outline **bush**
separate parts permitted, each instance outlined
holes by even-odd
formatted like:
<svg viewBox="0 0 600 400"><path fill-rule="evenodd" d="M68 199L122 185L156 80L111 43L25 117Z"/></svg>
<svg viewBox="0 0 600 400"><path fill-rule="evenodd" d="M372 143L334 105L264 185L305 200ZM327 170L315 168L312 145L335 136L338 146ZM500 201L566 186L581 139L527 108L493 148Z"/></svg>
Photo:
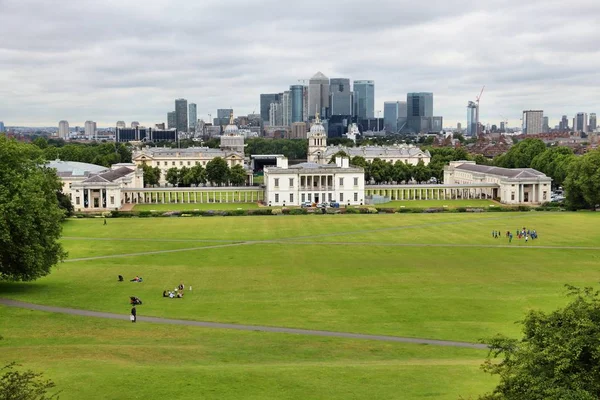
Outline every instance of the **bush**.
<svg viewBox="0 0 600 400"><path fill-rule="evenodd" d="M269 208L258 208L260 209L250 210L249 209L248 215L260 215L264 216L268 215L272 215L271 213L271 209Z"/></svg>
<svg viewBox="0 0 600 400"><path fill-rule="evenodd" d="M376 207L377 211L381 213L392 214L396 212L396 209L392 208L384 208Z"/></svg>
<svg viewBox="0 0 600 400"><path fill-rule="evenodd" d="M527 206L526 206L521 205L517 207L517 210L520 211L531 211L531 207Z"/></svg>
<svg viewBox="0 0 600 400"><path fill-rule="evenodd" d="M288 210L289 215L307 215L308 213L306 209L302 208L297 208L299 209L292 209Z"/></svg>
<svg viewBox="0 0 600 400"><path fill-rule="evenodd" d="M464 213L468 211L467 210L465 207L460 207L456 208L456 211L460 213Z"/></svg>
<svg viewBox="0 0 600 400"><path fill-rule="evenodd" d="M276 208L275 208L271 210L271 214L274 215L281 215L283 214L282 209Z"/></svg>
<svg viewBox="0 0 600 400"><path fill-rule="evenodd" d="M140 211L138 214L139 217L143 218L147 218L153 216L151 211Z"/></svg>
<svg viewBox="0 0 600 400"><path fill-rule="evenodd" d="M360 210L355 208L345 208L345 213L348 214L359 214L360 212Z"/></svg>

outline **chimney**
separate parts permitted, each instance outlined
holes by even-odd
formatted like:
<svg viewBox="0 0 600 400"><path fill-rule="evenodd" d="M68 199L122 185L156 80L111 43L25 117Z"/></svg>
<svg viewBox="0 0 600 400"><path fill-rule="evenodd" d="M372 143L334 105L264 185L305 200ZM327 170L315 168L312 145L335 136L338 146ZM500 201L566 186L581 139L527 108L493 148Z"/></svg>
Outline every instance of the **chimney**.
<svg viewBox="0 0 600 400"><path fill-rule="evenodd" d="M349 161L350 161L348 157L343 157L342 160L342 168L349 168L350 164L349 166Z"/></svg>
<svg viewBox="0 0 600 400"><path fill-rule="evenodd" d="M342 163L343 157L339 156L338 155L335 159L336 166L341 168L342 167Z"/></svg>
<svg viewBox="0 0 600 400"><path fill-rule="evenodd" d="M288 169L288 159L285 157L278 157L277 160L277 165L275 165L279 168L286 169Z"/></svg>

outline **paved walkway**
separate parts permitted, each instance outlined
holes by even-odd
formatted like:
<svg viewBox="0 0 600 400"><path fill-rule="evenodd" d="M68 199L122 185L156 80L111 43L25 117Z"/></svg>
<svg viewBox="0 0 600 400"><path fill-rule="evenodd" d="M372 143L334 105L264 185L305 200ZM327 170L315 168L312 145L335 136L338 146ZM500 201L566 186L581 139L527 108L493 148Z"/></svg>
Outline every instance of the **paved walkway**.
<svg viewBox="0 0 600 400"><path fill-rule="evenodd" d="M393 342L440 346L479 349L487 349L488 345L463 342L413 338L379 335L375 335L303 329L235 324L207 322L187 320L170 319L154 317L137 316L139 322L192 326L219 329L230 329L237 330L304 335L322 337L333 337L350 339L371 340L387 342ZM12 300L0 298L0 304L6 306L32 310L90 317L121 320L129 321L129 315L100 312L68 308L39 305Z"/></svg>

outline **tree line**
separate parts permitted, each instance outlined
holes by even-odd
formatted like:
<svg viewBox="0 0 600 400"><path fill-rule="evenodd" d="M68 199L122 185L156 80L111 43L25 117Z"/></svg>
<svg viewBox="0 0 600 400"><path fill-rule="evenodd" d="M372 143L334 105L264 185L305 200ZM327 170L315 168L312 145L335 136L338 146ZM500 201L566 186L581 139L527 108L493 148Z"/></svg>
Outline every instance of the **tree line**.
<svg viewBox="0 0 600 400"><path fill-rule="evenodd" d="M182 187L201 186L209 183L214 186L230 185L237 186L241 186L245 184L247 175L243 166L238 164L230 168L225 160L219 156L206 163L206 168L199 164L189 167L178 168L174 167L167 170L165 176L165 180L173 186ZM161 169L158 167L152 167L143 163L144 184L151 186L158 185L161 178Z"/></svg>
<svg viewBox="0 0 600 400"><path fill-rule="evenodd" d="M131 146L121 143L102 143L98 142L90 143L67 143L61 139L47 139L43 137L37 137L32 143L42 151L43 157L47 160L54 160L59 159L63 161L72 161L95 164L107 167L117 163L131 163L132 159Z"/></svg>

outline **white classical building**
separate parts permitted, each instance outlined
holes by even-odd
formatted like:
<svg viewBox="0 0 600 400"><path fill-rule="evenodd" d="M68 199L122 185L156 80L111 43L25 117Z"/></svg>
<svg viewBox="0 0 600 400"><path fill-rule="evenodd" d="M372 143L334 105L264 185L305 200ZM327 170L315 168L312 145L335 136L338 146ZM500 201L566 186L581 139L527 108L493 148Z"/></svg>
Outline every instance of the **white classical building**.
<svg viewBox="0 0 600 400"><path fill-rule="evenodd" d="M90 174L86 179L71 184L71 200L74 207L75 211L87 211L118 210L128 201L124 196L123 191L129 189L140 189L144 187L142 169L133 164L115 164L110 169L103 172Z"/></svg>
<svg viewBox="0 0 600 400"><path fill-rule="evenodd" d="M278 157L276 167L268 167L264 169L265 195L265 203L272 206L298 206L305 202L317 203L328 202L338 202L345 205L363 205L365 200L364 192L365 186L363 169L350 166L348 158L338 157L335 164L320 164L308 162L290 166L286 157Z"/></svg>
<svg viewBox="0 0 600 400"><path fill-rule="evenodd" d="M454 185L495 184L496 186L489 189L493 198L499 198L501 203L510 204L538 204L550 201L551 185L551 178L532 168L518 168L512 169L480 165L472 161L454 161L444 168L444 185Z"/></svg>
<svg viewBox="0 0 600 400"><path fill-rule="evenodd" d="M46 167L57 170L56 172L62 183L62 193L71 198L72 201L72 194L71 189L72 185L83 181L92 175L108 171L109 168L93 164L70 161L55 160L47 163Z"/></svg>
<svg viewBox="0 0 600 400"><path fill-rule="evenodd" d="M389 146L363 146L357 147L335 146L327 146L327 135L323 125L319 122L318 118L312 126L308 136L308 149L307 156L308 162L323 164L329 163L336 154L340 152L344 152L351 158L358 156L363 157L367 162L371 162L375 159L378 158L384 161L393 163L400 161L407 164L416 165L421 161L426 165L430 164L431 155L428 151L424 151L415 146L406 144ZM349 130L350 138L355 137L356 133L351 126Z"/></svg>

